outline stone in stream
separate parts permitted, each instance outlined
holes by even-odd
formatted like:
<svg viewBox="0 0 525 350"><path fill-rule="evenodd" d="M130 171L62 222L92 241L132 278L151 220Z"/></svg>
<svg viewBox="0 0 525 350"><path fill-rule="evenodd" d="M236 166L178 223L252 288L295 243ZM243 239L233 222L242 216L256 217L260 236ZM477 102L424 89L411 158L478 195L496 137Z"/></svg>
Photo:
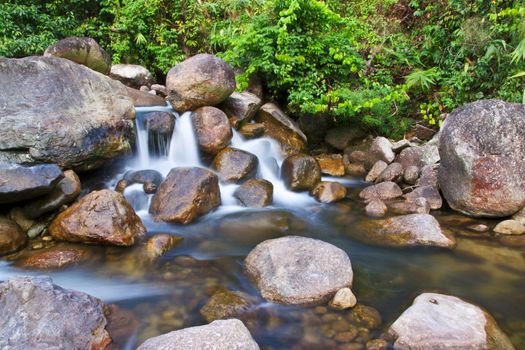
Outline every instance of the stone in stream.
<svg viewBox="0 0 525 350"><path fill-rule="evenodd" d="M345 176L345 169L342 155L338 154L322 154L314 157L319 164L322 173L333 176Z"/></svg>
<svg viewBox="0 0 525 350"><path fill-rule="evenodd" d="M14 221L1 217L0 218L0 256L5 255L16 252L21 249L26 245L28 240L25 232Z"/></svg>
<svg viewBox="0 0 525 350"><path fill-rule="evenodd" d="M330 302L330 306L336 309L340 309L341 310L351 308L355 306L357 302L357 300L350 288L345 287L337 291L333 298Z"/></svg>
<svg viewBox="0 0 525 350"><path fill-rule="evenodd" d="M98 191L94 191L83 197L57 216L52 222L49 227L49 232L55 239L74 242L101 244L124 246L130 246L134 244L145 236L146 230L141 220L136 214L131 206L126 200L122 194L108 189Z"/></svg>
<svg viewBox="0 0 525 350"><path fill-rule="evenodd" d="M390 202L388 205L389 210L394 214L400 215L413 214L417 213L422 214L428 214L431 208L429 203L426 199L422 197L418 197L410 200L406 200L402 202L397 201L395 202Z"/></svg>
<svg viewBox="0 0 525 350"><path fill-rule="evenodd" d="M83 171L93 169L118 156L131 151L130 141L133 137L133 120L135 116L133 102L124 85L90 69L63 58L33 56L19 59L0 58L0 119L0 161L8 161L27 164L44 163L57 163L60 167Z"/></svg>
<svg viewBox="0 0 525 350"><path fill-rule="evenodd" d="M221 150L216 156L213 161L212 166L218 173L221 180L228 183L238 183L248 179L252 178L256 175L258 168L258 158L254 155L246 151L228 147Z"/></svg>
<svg viewBox="0 0 525 350"><path fill-rule="evenodd" d="M405 149L399 154L398 161L405 169L411 166L416 166L421 168L427 165L432 165L437 163L440 161L440 157L437 145L425 145L423 146L418 146L410 147Z"/></svg>
<svg viewBox="0 0 525 350"><path fill-rule="evenodd" d="M115 190L118 192L124 192L125 188L131 185L136 183L143 184L143 189L145 193L151 194L156 192L163 180L163 177L161 173L155 170L151 169L143 169L145 170L134 171L130 171L126 172L123 178L117 184Z"/></svg>
<svg viewBox="0 0 525 350"><path fill-rule="evenodd" d="M360 198L366 201L374 199L388 200L400 197L403 195L401 188L397 184L393 182L383 182L378 184L364 188L359 194Z"/></svg>
<svg viewBox="0 0 525 350"><path fill-rule="evenodd" d="M245 124L240 127L239 129L239 133L246 138L250 139L259 137L263 136L266 130L264 124L260 123L248 123L250 124Z"/></svg>
<svg viewBox="0 0 525 350"><path fill-rule="evenodd" d="M415 202L419 198L425 198L429 205L432 210L436 210L442 208L442 200L441 196L439 192L435 187L429 186L423 186L415 189L404 196L407 202Z"/></svg>
<svg viewBox="0 0 525 350"><path fill-rule="evenodd" d="M111 66L110 77L121 82L125 85L137 89L144 85L148 87L154 83L154 79L152 75L147 68L139 65L131 64L118 64Z"/></svg>
<svg viewBox="0 0 525 350"><path fill-rule="evenodd" d="M10 316L0 318L0 348L5 349L106 349L112 340L106 329L107 321L104 311L104 304L98 299L81 292L61 288L53 283L49 277L15 277L0 283L0 314Z"/></svg>
<svg viewBox="0 0 525 350"><path fill-rule="evenodd" d="M171 113L167 112L156 111L143 114L143 121L147 130L161 135L167 136L171 136L175 127L175 116Z"/></svg>
<svg viewBox="0 0 525 350"><path fill-rule="evenodd" d="M375 164L379 160L381 160L388 164L390 164L395 159L395 154L392 149L392 145L390 141L384 137L376 137L372 142L368 154L367 159L367 164L371 165Z"/></svg>
<svg viewBox="0 0 525 350"><path fill-rule="evenodd" d="M17 261L17 266L23 268L43 270L57 270L88 262L92 260L92 255L90 251L79 245L78 246L72 245L61 244L48 249L36 251L35 253L28 257L21 260Z"/></svg>
<svg viewBox="0 0 525 350"><path fill-rule="evenodd" d="M213 155L217 154L217 153L228 145L233 135L227 116L220 110L218 108L206 106L199 108L193 113L192 118L198 143L201 150L206 153Z"/></svg>
<svg viewBox="0 0 525 350"><path fill-rule="evenodd" d="M313 195L319 202L324 203L331 203L336 202L345 198L347 193L346 187L341 184L337 182L325 181L320 181L311 191L311 195Z"/></svg>
<svg viewBox="0 0 525 350"><path fill-rule="evenodd" d="M281 169L281 177L288 188L295 191L308 190L312 190L321 180L321 170L316 160L310 156L300 154L296 154L288 157L283 161Z"/></svg>
<svg viewBox="0 0 525 350"><path fill-rule="evenodd" d="M43 54L45 56L52 56L64 58L85 66L91 69L106 75L110 72L111 66L111 57L94 39L86 37L67 37L48 47Z"/></svg>
<svg viewBox="0 0 525 350"><path fill-rule="evenodd" d="M168 100L176 112L182 112L199 108L205 106L215 106L222 102L234 92L236 86L235 77L233 70L225 61L211 54L200 54L191 57L171 68L166 77L166 87L168 91Z"/></svg>
<svg viewBox="0 0 525 350"><path fill-rule="evenodd" d="M238 318L250 308L253 304L248 300L252 299L247 295L245 293L226 290L220 290L212 295L210 299L206 303L200 310L200 313L208 323L216 320L234 318Z"/></svg>
<svg viewBox="0 0 525 350"><path fill-rule="evenodd" d="M155 220L176 223L186 224L192 222L200 216L206 214L220 205L221 201L217 175L206 169L196 167L190 168L181 167L172 169L160 186L156 194L153 196L149 210Z"/></svg>
<svg viewBox="0 0 525 350"><path fill-rule="evenodd" d="M272 204L273 200L273 184L267 180L261 179L249 179L240 186L234 193L235 198L237 198L242 205L248 207L261 208Z"/></svg>
<svg viewBox="0 0 525 350"><path fill-rule="evenodd" d="M340 288L351 287L353 277L352 266L348 255L342 250L326 242L310 238L295 236L288 236L281 238L267 240L257 245L245 259L245 271L258 288L263 298L272 302L296 305L314 305L328 301Z"/></svg>
<svg viewBox="0 0 525 350"><path fill-rule="evenodd" d="M388 209L384 202L380 199L372 199L367 205L365 208L365 211L367 215L374 218L378 218L382 217L386 215Z"/></svg>
<svg viewBox="0 0 525 350"><path fill-rule="evenodd" d="M153 259L160 257L173 248L180 244L183 239L182 237L178 237L167 233L158 233L149 238L146 243L146 251L148 256Z"/></svg>
<svg viewBox="0 0 525 350"><path fill-rule="evenodd" d="M389 164L380 174L374 182L379 183L389 181L400 183L403 175L403 168L401 164L396 162L392 162L394 163Z"/></svg>
<svg viewBox="0 0 525 350"><path fill-rule="evenodd" d="M500 234L513 235L520 235L525 234L525 225L522 221L514 220L504 220L496 225L493 230L495 232Z"/></svg>
<svg viewBox="0 0 525 350"><path fill-rule="evenodd" d="M525 206L525 126L525 105L497 100L482 100L459 107L449 114L441 130L439 151L441 158L441 167L439 171L439 184L444 196L451 208L467 215L478 217L505 217L513 214Z"/></svg>
<svg viewBox="0 0 525 350"><path fill-rule="evenodd" d="M366 182L375 182L376 180L383 171L388 167L387 163L381 160L376 161L366 176L365 179Z"/></svg>
<svg viewBox="0 0 525 350"><path fill-rule="evenodd" d="M388 331L388 335L392 338L394 349L418 349L422 350L445 349L488 349L510 350L514 348L509 339L498 326L495 320L483 309L475 305L468 303L457 297L434 293L424 293L415 298L413 303L391 326Z"/></svg>
<svg viewBox="0 0 525 350"><path fill-rule="evenodd" d="M262 103L261 99L255 95L249 92L234 92L221 104L221 109L224 111L228 118L231 126L237 128L241 125L251 120L255 115Z"/></svg>
<svg viewBox="0 0 525 350"><path fill-rule="evenodd" d="M161 335L147 340L136 349L138 350L171 350L175 349L194 350L259 350L259 347L244 324L239 319L229 319L227 320L218 320L206 325L186 328Z"/></svg>

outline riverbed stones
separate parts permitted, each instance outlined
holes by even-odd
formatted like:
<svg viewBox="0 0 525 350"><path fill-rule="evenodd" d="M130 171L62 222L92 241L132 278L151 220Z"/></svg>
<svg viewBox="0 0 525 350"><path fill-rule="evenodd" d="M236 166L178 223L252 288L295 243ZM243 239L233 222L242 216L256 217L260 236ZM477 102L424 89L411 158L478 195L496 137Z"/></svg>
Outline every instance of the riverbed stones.
<svg viewBox="0 0 525 350"><path fill-rule="evenodd" d="M152 199L149 211L157 221L186 224L209 212L219 206L221 202L217 175L206 169L195 167L181 167L172 169L160 186L157 192Z"/></svg>
<svg viewBox="0 0 525 350"><path fill-rule="evenodd" d="M53 284L51 278L42 276L43 277L15 277L0 283L0 314L11 316L0 318L0 348L5 349L106 349L111 342L111 338L106 329L107 321L104 311L104 304L98 299L81 292L65 289Z"/></svg>
<svg viewBox="0 0 525 350"><path fill-rule="evenodd" d="M52 56L64 58L87 67L93 70L107 75L110 71L111 67L111 57L94 39L86 37L67 37L48 47L43 54L45 56Z"/></svg>
<svg viewBox="0 0 525 350"><path fill-rule="evenodd" d="M383 171L388 167L387 163L381 160L377 160L374 164L366 176L365 179L366 182L375 182L376 180Z"/></svg>
<svg viewBox="0 0 525 350"><path fill-rule="evenodd" d="M387 212L388 208L382 200L375 198L377 199L373 199L366 205L365 210L366 214L371 217L375 218L379 218L385 216Z"/></svg>
<svg viewBox="0 0 525 350"><path fill-rule="evenodd" d="M0 161L8 161L27 164L44 163L54 163L64 168L83 171L99 167L107 161L131 150L130 141L133 134L133 119L135 115L132 101L124 85L88 68L65 59L54 57L39 57L33 56L19 59L0 58L0 107Z"/></svg>
<svg viewBox="0 0 525 350"><path fill-rule="evenodd" d="M204 306L200 309L200 313L208 323L216 320L234 318L239 317L248 310L251 305L249 296L244 293L226 290L219 290L211 296Z"/></svg>
<svg viewBox="0 0 525 350"><path fill-rule="evenodd" d="M374 199L388 200L400 197L403 195L401 188L396 183L392 182L383 182L381 183L364 188L359 194L359 197L364 200L367 201Z"/></svg>
<svg viewBox="0 0 525 350"><path fill-rule="evenodd" d="M261 179L249 179L240 186L234 193L234 197L237 198L242 205L247 207L260 208L270 205L273 201L273 184L267 180Z"/></svg>
<svg viewBox="0 0 525 350"><path fill-rule="evenodd" d="M329 181L321 181L312 189L311 193L319 202L324 203L331 203L339 201L345 198L347 193L346 187L341 184L337 182Z"/></svg>
<svg viewBox="0 0 525 350"><path fill-rule="evenodd" d="M451 208L465 214L477 217L504 217L513 214L525 206L525 152L525 105L497 100L482 100L464 105L449 114L441 130L439 153L441 157L441 167L439 173L439 183L444 196Z"/></svg>
<svg viewBox="0 0 525 350"><path fill-rule="evenodd" d="M302 154L297 154L288 157L283 161L281 169L281 177L288 188L294 191L311 190L321 181L321 170L317 161L313 157Z"/></svg>
<svg viewBox="0 0 525 350"><path fill-rule="evenodd" d="M234 148L227 147L220 151L213 160L212 166L218 173L221 180L228 183L238 183L253 177L256 175L258 167L258 158L254 155L246 151Z"/></svg>
<svg viewBox="0 0 525 350"><path fill-rule="evenodd" d="M431 186L423 186L415 189L411 192L404 196L407 202L415 202L419 198L425 198L429 205L432 210L436 210L442 208L442 200L441 196L439 192L435 187Z"/></svg>
<svg viewBox="0 0 525 350"><path fill-rule="evenodd" d="M296 123L283 112L278 106L273 103L266 103L260 107L255 119L259 123L263 123L265 127L265 135L266 135L276 140L280 145L284 154L290 155L302 152L306 150L307 142L307 138Z"/></svg>
<svg viewBox="0 0 525 350"><path fill-rule="evenodd" d="M113 245L122 246L130 246L134 244L145 236L146 230L141 220L136 214L131 206L126 200L122 194L108 189L98 191L94 191L83 197L57 216L52 222L49 227L49 232L55 239L73 242Z"/></svg>
<svg viewBox="0 0 525 350"><path fill-rule="evenodd" d="M224 111L228 118L232 127L238 128L240 125L250 121L255 115L262 103L261 99L255 95L249 92L234 92L221 104L221 109Z"/></svg>
<svg viewBox="0 0 525 350"><path fill-rule="evenodd" d="M525 225L522 221L514 220L504 220L496 225L493 230L495 232L500 234L511 235L520 235L525 234Z"/></svg>
<svg viewBox="0 0 525 350"><path fill-rule="evenodd" d="M199 108L193 113L192 118L199 146L202 151L212 155L216 154L228 145L233 135L227 116L218 108L206 106Z"/></svg>
<svg viewBox="0 0 525 350"><path fill-rule="evenodd" d="M211 54L200 54L191 57L171 68L166 77L166 87L168 90L168 100L176 112L182 112L199 108L205 106L214 106L224 101L234 91L236 86L234 73L232 69L225 61Z"/></svg>
<svg viewBox="0 0 525 350"><path fill-rule="evenodd" d="M26 245L28 240L26 235L24 231L13 221L2 217L0 217L0 256L8 254L13 253L21 249Z"/></svg>
<svg viewBox="0 0 525 350"><path fill-rule="evenodd" d="M116 64L111 67L110 73L110 77L121 82L125 85L134 88L138 89L142 86L150 86L154 83L154 79L152 75L147 68L139 65L131 64Z"/></svg>
<svg viewBox="0 0 525 350"><path fill-rule="evenodd" d="M319 164L322 173L327 175L336 176L345 176L345 168L343 162L343 156L339 154L321 154L314 157Z"/></svg>
<svg viewBox="0 0 525 350"><path fill-rule="evenodd" d="M419 349L423 350L440 349L514 349L510 341L489 314L478 306L468 303L457 297L434 293L423 293L416 298L413 303L391 326L388 331L389 336L393 339L395 349Z"/></svg>
<svg viewBox="0 0 525 350"><path fill-rule="evenodd" d="M187 328L175 331L156 337L147 340L136 349L138 350L171 350L175 349L198 350L259 350L259 347L252 337L245 325L239 319L229 319L227 320L218 320L206 325Z"/></svg>
<svg viewBox="0 0 525 350"><path fill-rule="evenodd" d="M326 242L310 238L295 236L288 236L262 242L251 251L245 260L245 269L248 275L256 284L263 298L272 302L296 305L314 305L328 301L339 289L352 286L353 273L350 259L344 251Z"/></svg>
<svg viewBox="0 0 525 350"><path fill-rule="evenodd" d="M357 303L356 297L353 293L350 288L346 287L338 290L331 301L329 305L333 308L341 310L350 308L354 307Z"/></svg>

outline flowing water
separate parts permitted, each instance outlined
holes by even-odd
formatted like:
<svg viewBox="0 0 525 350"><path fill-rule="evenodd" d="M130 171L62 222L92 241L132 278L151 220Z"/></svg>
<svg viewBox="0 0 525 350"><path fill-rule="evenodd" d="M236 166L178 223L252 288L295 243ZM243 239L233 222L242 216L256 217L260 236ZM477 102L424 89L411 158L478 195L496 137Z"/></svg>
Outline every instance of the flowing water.
<svg viewBox="0 0 525 350"><path fill-rule="evenodd" d="M274 183L274 204L268 208L255 210L238 207L232 195L236 185L221 185L222 207L188 226L154 222L147 212L150 198L143 193L140 186L130 186L124 193L140 215L148 229L148 235L163 232L184 238L180 244L155 262L145 258L141 247L127 248L82 246L90 252L93 263L49 274L62 286L84 291L133 312L139 323L132 336L119 340L119 346L131 349L148 338L177 329L207 323L199 311L215 291L225 289L243 292L253 299L253 306L241 317L262 349L364 349L365 340L378 337L421 292L435 291L458 296L486 308L510 337L517 349L525 349L525 256L523 237L502 240L489 234L472 233L467 227L473 223L496 224L491 221L470 219L446 209L433 212L443 227L454 232L458 239L458 247L451 251L435 249L398 249L378 247L361 243L355 238L360 236L359 222L368 220L356 195L365 184L358 179L336 179L349 188L349 198L332 205L319 204L306 194L287 191L278 176L282 158L275 143L268 139L245 140L235 132L231 145L258 155L260 163L259 176ZM299 235L321 239L345 250L351 258L354 272L354 291L360 303L378 309L383 323L369 322L352 312L336 312L320 308L285 307L263 301L243 272L243 259L258 242L285 235ZM175 130L170 139L152 144L150 135L139 122L143 110L139 110L137 122L137 148L134 158L87 175L85 191L106 187L113 188L124 172L133 169L155 169L166 175L173 166L206 166L199 156L189 112L177 117ZM36 273L18 268L16 260L0 264L0 281L12 275ZM364 308L371 315L372 309Z"/></svg>

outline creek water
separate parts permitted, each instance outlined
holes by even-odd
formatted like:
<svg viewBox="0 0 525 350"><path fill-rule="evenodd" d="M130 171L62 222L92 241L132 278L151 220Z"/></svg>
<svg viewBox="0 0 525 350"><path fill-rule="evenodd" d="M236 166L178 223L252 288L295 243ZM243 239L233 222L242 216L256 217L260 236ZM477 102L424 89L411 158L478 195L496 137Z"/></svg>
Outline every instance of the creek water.
<svg viewBox="0 0 525 350"><path fill-rule="evenodd" d="M245 140L235 131L231 146L256 154L260 159L259 176L274 183L275 201L271 207L256 210L243 208L237 205L232 195L236 185L221 186L222 207L187 226L154 222L147 212L150 198L137 186L130 186L124 193L137 211L148 229L148 236L158 233L167 233L183 238L180 244L157 261L146 260L140 248L84 247L90 251L92 263L49 274L62 286L84 291L132 312L140 323L132 336L117 341L121 347L132 349L146 339L177 329L207 323L199 310L217 290L227 289L245 293L253 299L252 305L241 317L262 349L363 349L366 341L380 336L419 293L431 291L454 295L486 308L509 336L517 349L525 349L525 254L523 238L518 237L503 240L490 234L475 233L468 229L468 225L483 223L492 227L496 222L469 218L454 213L447 208L432 212L444 228L452 231L459 241L455 250L386 248L362 243L360 224L368 220L357 195L364 184L360 179L338 178L349 190L348 198L335 204L327 205L318 203L307 194L287 191L278 176L282 158L275 143L268 139ZM377 309L382 319L381 325L370 320L373 310L364 307L365 316L348 311L337 312L323 308L290 307L265 302L243 272L243 260L253 247L264 240L286 235L298 235L321 239L346 251L351 258L354 274L353 290L361 304ZM156 169L164 175L175 166L206 166L199 156L189 112L177 117L175 130L171 138L164 140L152 137L141 123L141 114L150 110L137 110L137 149L134 157L86 175L84 192L105 187L113 188L125 171L136 169ZM40 273L17 268L16 260L0 264L0 281L12 275Z"/></svg>

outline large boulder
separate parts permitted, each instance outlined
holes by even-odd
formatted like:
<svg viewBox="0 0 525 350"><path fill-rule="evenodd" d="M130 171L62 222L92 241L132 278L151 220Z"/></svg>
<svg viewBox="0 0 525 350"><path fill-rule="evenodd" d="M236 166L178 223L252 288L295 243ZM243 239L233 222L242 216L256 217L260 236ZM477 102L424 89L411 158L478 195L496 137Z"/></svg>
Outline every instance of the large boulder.
<svg viewBox="0 0 525 350"><path fill-rule="evenodd" d="M138 350L171 350L175 349L196 350L259 350L259 347L252 337L249 331L239 319L229 319L227 320L217 320L207 325L187 328L175 331L156 337L147 340L136 349Z"/></svg>
<svg viewBox="0 0 525 350"><path fill-rule="evenodd" d="M281 176L283 180L288 188L295 191L312 190L321 179L321 170L317 161L313 157L301 154L297 154L288 157L283 161L281 169Z"/></svg>
<svg viewBox="0 0 525 350"><path fill-rule="evenodd" d="M142 86L150 86L154 83L154 79L152 75L147 68L139 65L131 64L116 64L111 67L110 77L116 80L120 81L125 85L134 88L139 88Z"/></svg>
<svg viewBox="0 0 525 350"><path fill-rule="evenodd" d="M94 39L86 37L68 37L59 41L45 50L44 56L52 56L64 58L85 66L103 74L109 74L111 67L111 57Z"/></svg>
<svg viewBox="0 0 525 350"><path fill-rule="evenodd" d="M61 288L53 283L49 277L16 277L0 283L0 314L10 316L0 318L0 348L5 349L106 349L112 340L106 329L107 321L104 311L104 304L98 299L81 292Z"/></svg>
<svg viewBox="0 0 525 350"><path fill-rule="evenodd" d="M245 260L245 269L248 275L256 284L263 298L269 301L287 304L302 305L313 305L328 301L340 288L351 287L353 276L352 266L348 255L342 250L326 242L310 238L294 236L288 236L262 242L251 251Z"/></svg>
<svg viewBox="0 0 525 350"><path fill-rule="evenodd" d="M25 232L21 229L17 223L6 218L0 217L0 256L8 254L13 253L21 249L27 244L28 238Z"/></svg>
<svg viewBox="0 0 525 350"><path fill-rule="evenodd" d="M199 146L203 152L214 155L224 148L228 145L233 135L227 116L218 108L206 106L199 108L193 113L192 118Z"/></svg>
<svg viewBox="0 0 525 350"><path fill-rule="evenodd" d="M439 151L441 158L441 167L439 171L439 184L446 200L453 209L472 216L501 217L513 214L525 206L525 126L525 106L496 100L482 100L460 107L449 114L441 130Z"/></svg>
<svg viewBox="0 0 525 350"><path fill-rule="evenodd" d="M265 135L266 135L276 140L281 146L283 152L288 155L298 153L305 150L307 145L307 139L296 123L285 114L278 106L273 103L265 103L259 110L255 118L257 122L265 124Z"/></svg>
<svg viewBox="0 0 525 350"><path fill-rule="evenodd" d="M200 54L189 58L173 67L168 73L166 77L166 87L168 90L168 100L177 112L183 112L205 106L214 106L224 101L234 91L236 86L234 73L232 69L225 61L211 54Z"/></svg>
<svg viewBox="0 0 525 350"><path fill-rule="evenodd" d="M134 244L145 236L146 230L141 220L136 214L131 206L126 200L122 194L108 189L98 191L94 191L83 197L78 201L62 212L54 219L49 227L49 231L52 236L57 239L72 242L103 244L123 246L130 246Z"/></svg>
<svg viewBox="0 0 525 350"><path fill-rule="evenodd" d="M219 174L222 181L235 183L243 181L247 179L252 178L256 175L258 167L258 158L254 155L246 151L229 147L222 150L217 154L212 163L213 167Z"/></svg>
<svg viewBox="0 0 525 350"><path fill-rule="evenodd" d="M234 92L222 103L221 108L226 114L232 127L238 127L239 125L250 121L255 115L262 103L261 99L255 95L249 92Z"/></svg>
<svg viewBox="0 0 525 350"><path fill-rule="evenodd" d="M88 170L102 165L108 160L131 150L129 139L133 138L133 119L135 115L132 101L124 85L92 70L68 60L54 57L27 57L20 59L0 58L0 144L0 161L10 161L18 163L55 163L65 168Z"/></svg>
<svg viewBox="0 0 525 350"><path fill-rule="evenodd" d="M498 326L495 320L485 311L479 307L452 296L434 293L423 293L416 298L413 303L389 328L388 333L393 340L395 349L417 349L422 350L445 349L461 349L510 350L514 348L509 339Z"/></svg>
<svg viewBox="0 0 525 350"><path fill-rule="evenodd" d="M192 168L186 168L182 167L172 169L160 186L157 192L152 199L149 211L153 216L155 220L160 220L168 222L186 224L192 222L198 217L207 213L219 206L221 202L218 178L214 173L206 169L196 167Z"/></svg>

